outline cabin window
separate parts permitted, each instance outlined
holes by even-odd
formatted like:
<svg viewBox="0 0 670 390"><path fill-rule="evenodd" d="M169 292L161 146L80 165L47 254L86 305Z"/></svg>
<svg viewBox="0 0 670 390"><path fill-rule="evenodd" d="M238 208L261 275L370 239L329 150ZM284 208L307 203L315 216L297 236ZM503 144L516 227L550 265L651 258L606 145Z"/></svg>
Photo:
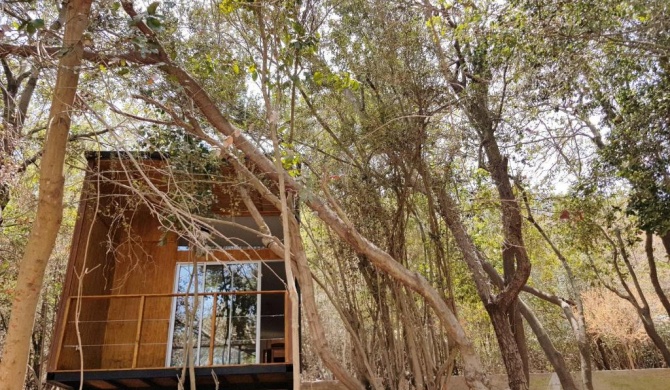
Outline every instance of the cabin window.
<svg viewBox="0 0 670 390"><path fill-rule="evenodd" d="M259 262L241 262L239 263L216 263L198 264L194 273L194 264L178 264L175 288L176 293L200 294L196 302L194 297L177 297L174 301L170 337L170 349L167 356L170 367L184 365L185 349L192 343L194 362L196 366L259 363L259 336L260 294L250 293L260 290ZM240 294L227 294L235 291Z"/></svg>

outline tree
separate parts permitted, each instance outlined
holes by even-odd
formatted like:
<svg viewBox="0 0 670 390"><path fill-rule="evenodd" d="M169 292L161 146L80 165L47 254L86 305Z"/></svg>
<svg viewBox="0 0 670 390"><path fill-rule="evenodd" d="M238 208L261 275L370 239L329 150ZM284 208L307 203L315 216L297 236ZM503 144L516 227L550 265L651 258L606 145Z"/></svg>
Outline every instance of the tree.
<svg viewBox="0 0 670 390"><path fill-rule="evenodd" d="M5 389L17 389L23 386L30 347L29 343L46 267L55 242L62 217L63 183L63 166L72 112L79 76L79 67L83 53L82 36L88 25L88 17L92 0L81 0L68 3L62 56L59 62L58 75L49 117L49 125L45 150L40 171L39 199L36 218L21 262L2 360L0 364L0 375L5 379L0 386Z"/></svg>

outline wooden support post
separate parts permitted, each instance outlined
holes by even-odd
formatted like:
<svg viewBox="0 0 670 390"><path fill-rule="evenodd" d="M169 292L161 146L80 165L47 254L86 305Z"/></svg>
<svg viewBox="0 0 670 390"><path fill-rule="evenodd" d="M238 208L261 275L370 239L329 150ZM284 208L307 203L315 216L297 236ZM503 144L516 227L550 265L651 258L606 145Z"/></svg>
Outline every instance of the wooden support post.
<svg viewBox="0 0 670 390"><path fill-rule="evenodd" d="M66 300L64 321L63 325L60 330L60 334L58 336L58 345L56 346L56 350L55 363L53 369L56 370L58 369L59 360L63 346L65 335L66 330L68 326L68 320L71 303L72 297L67 297Z"/></svg>
<svg viewBox="0 0 670 390"><path fill-rule="evenodd" d="M285 321L285 339L284 343L285 347L285 363L293 363L292 358L292 323L291 302L290 297L288 292L285 292L284 294L285 300L284 298L285 311L284 309Z"/></svg>
<svg viewBox="0 0 670 390"><path fill-rule="evenodd" d="M209 357L208 362L210 366L213 365L213 356L215 344L216 332L216 316L217 300L218 294L214 293L213 297L212 310L212 316L211 323L210 336Z"/></svg>
<svg viewBox="0 0 670 390"><path fill-rule="evenodd" d="M143 321L144 311L146 296L140 296L140 303L139 308L137 328L133 356L132 364L132 368L137 368L137 363L139 351L141 335Z"/></svg>

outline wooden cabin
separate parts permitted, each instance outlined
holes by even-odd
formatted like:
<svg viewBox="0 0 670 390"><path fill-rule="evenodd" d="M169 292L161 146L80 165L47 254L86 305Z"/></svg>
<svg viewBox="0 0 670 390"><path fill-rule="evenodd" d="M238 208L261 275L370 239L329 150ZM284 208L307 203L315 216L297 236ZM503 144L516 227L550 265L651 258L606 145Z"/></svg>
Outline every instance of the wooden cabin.
<svg viewBox="0 0 670 390"><path fill-rule="evenodd" d="M177 186L169 161L156 154L122 154L114 152L87 153L88 168L82 193L49 361L48 383L67 389L78 388L83 380L83 389L178 389L180 377L188 390L193 375L198 389L292 389L290 302L286 289L284 262L263 245L258 236L240 226L255 228L255 224L236 193L234 177L223 168L220 182L200 184L198 190L215 196L210 208L209 229L214 228L218 234L203 230L208 251L194 244L194 239L170 229L170 211L156 191L170 197ZM255 194L254 203L275 236L282 238L281 220L278 210ZM149 188L143 202L138 194L140 188Z"/></svg>

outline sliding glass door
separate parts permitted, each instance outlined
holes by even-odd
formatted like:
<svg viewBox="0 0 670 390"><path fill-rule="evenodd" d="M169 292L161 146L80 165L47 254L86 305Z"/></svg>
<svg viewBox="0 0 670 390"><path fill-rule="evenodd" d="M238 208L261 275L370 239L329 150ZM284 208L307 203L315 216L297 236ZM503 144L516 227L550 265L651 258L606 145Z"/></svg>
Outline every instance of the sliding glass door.
<svg viewBox="0 0 670 390"><path fill-rule="evenodd" d="M260 289L259 262L219 263L198 264L196 273L193 264L178 264L175 293L199 294L197 300L193 297L177 297L174 302L169 343L168 362L170 366L182 366L186 357L185 350L191 344L195 366L259 363L259 326L260 295L253 293Z"/></svg>

